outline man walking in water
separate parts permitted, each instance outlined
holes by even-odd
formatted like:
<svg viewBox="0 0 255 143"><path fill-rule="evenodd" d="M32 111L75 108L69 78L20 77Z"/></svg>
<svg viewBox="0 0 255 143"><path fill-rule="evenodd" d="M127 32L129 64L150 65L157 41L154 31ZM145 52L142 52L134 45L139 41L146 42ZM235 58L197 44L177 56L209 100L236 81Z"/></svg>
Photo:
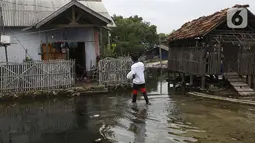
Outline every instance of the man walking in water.
<svg viewBox="0 0 255 143"><path fill-rule="evenodd" d="M131 71L128 73L127 78L133 80L133 97L132 102L135 103L136 103L137 95L139 90L141 91L143 95L146 102L146 104L150 105L150 103L146 92L145 83L145 79L144 72L145 68L143 63L138 61L139 57L139 56L134 54L131 56L132 62L133 60L133 65L131 67Z"/></svg>

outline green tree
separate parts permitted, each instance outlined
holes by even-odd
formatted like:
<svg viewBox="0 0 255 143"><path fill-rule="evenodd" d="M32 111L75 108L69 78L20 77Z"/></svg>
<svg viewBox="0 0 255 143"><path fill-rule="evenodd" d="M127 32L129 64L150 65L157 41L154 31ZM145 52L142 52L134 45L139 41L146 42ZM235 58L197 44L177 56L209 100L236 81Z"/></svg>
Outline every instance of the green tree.
<svg viewBox="0 0 255 143"><path fill-rule="evenodd" d="M162 43L166 41L167 41L168 35L169 34L161 33L157 35L159 36L161 43Z"/></svg>
<svg viewBox="0 0 255 143"><path fill-rule="evenodd" d="M117 27L113 28L111 33L112 37L112 43L116 44L115 51L116 55L119 56L127 55L131 53L132 52L137 52L142 53L146 50L152 48L153 48L154 45L158 43L157 27L147 22L144 22L142 17L137 16L132 16L128 18L123 18L122 16L118 16L114 15L113 19L115 22Z"/></svg>
<svg viewBox="0 0 255 143"><path fill-rule="evenodd" d="M116 56L115 49L116 47L112 45L110 46L111 45L107 45L105 49L104 47L104 56L107 57L115 57Z"/></svg>

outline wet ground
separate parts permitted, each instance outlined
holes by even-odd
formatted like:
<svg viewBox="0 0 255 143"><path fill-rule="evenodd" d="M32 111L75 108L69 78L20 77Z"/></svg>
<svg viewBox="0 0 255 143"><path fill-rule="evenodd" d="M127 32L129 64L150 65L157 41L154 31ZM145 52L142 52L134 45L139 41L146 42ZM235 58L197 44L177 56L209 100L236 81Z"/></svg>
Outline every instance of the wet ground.
<svg viewBox="0 0 255 143"><path fill-rule="evenodd" d="M131 94L128 92L117 93L106 95L83 97L68 99L59 99L37 102L8 103L0 105L0 143L88 143L97 141L105 142L134 143L190 143L194 142L203 143L255 143L255 107L245 106L211 100L207 100L194 97L190 97L182 95L167 95L167 83L162 84L162 94L160 94L160 84L157 84L156 79L151 79L149 84L150 94L149 98L152 104L147 106L142 98L135 104L131 104Z"/></svg>

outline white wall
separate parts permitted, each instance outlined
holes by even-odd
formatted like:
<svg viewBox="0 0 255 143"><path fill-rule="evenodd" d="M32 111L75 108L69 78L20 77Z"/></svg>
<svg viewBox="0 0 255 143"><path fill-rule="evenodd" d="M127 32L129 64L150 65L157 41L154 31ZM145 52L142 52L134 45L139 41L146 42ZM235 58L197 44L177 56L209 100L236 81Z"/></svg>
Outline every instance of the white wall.
<svg viewBox="0 0 255 143"><path fill-rule="evenodd" d="M40 46L40 36L37 34L33 34L25 35L24 36L25 32L22 32L21 29L15 28L5 28L6 32L6 35L10 35L11 37L11 41L13 44L7 48L9 62L22 62L25 57L25 49L28 49L28 54L35 60L39 60L41 59L39 55L38 54ZM4 48L0 48L0 62L5 62L5 55Z"/></svg>
<svg viewBox="0 0 255 143"><path fill-rule="evenodd" d="M41 55L39 55L41 48L40 49L41 40L43 44L44 43L46 42L46 33L48 36L48 42L51 42L65 40L73 40L77 42L85 42L86 67L88 71L89 69L90 71L91 66L95 65L96 63L95 42L94 44L94 29L92 28L71 28L54 30L45 32L31 31L21 31L22 28L6 28L6 35L10 35L11 36L11 40L13 44L7 48L9 62L22 62L25 57L25 49L29 50L28 51L29 56L34 60L41 60ZM4 48L0 48L0 62L5 62L5 53Z"/></svg>
<svg viewBox="0 0 255 143"><path fill-rule="evenodd" d="M85 45L86 50L85 48L86 62L86 68L87 70L91 69L92 66L96 64L96 55L95 51L94 42L86 42ZM94 36L88 36L87 39L88 37L87 41L94 41ZM89 35L94 35L94 32L92 28L89 32ZM91 54L92 53L94 54Z"/></svg>

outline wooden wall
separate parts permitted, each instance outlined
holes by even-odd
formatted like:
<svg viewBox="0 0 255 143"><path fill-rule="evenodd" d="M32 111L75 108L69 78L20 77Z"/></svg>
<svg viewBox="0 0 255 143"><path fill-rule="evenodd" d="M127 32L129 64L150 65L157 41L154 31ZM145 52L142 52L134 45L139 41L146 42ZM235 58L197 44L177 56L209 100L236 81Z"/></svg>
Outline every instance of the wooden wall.
<svg viewBox="0 0 255 143"><path fill-rule="evenodd" d="M240 51L239 50L238 59L238 73L241 75L255 75L255 47L242 47Z"/></svg>
<svg viewBox="0 0 255 143"><path fill-rule="evenodd" d="M46 45L47 44L42 44L42 53L41 51L42 56L42 60L50 60L63 59L67 59L67 54L64 54L56 49L57 48L53 48L52 44L48 44L47 48Z"/></svg>
<svg viewBox="0 0 255 143"><path fill-rule="evenodd" d="M206 74L213 75L217 75L221 74L221 53L220 49L214 48L212 48L216 50L211 50L211 47L204 49L206 48L192 47L170 47L169 54L168 65L168 69L171 71L180 72L193 75L202 76Z"/></svg>
<svg viewBox="0 0 255 143"><path fill-rule="evenodd" d="M207 48L206 53L207 51L206 56L206 74L211 75L220 75L221 73L222 55L223 57L222 48L221 46L217 44L218 45L213 45Z"/></svg>
<svg viewBox="0 0 255 143"><path fill-rule="evenodd" d="M168 66L169 70L179 72L181 72L194 75L203 75L205 72L204 64L205 62L203 58L204 52L204 51L205 50L194 47L170 47L169 53Z"/></svg>

